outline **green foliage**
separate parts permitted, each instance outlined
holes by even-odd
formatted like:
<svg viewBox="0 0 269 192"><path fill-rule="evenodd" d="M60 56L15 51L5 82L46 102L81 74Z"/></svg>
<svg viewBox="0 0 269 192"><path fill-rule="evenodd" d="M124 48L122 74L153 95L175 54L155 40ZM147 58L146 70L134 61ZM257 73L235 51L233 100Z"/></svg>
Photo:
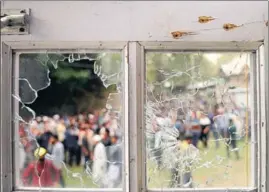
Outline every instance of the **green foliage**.
<svg viewBox="0 0 269 192"><path fill-rule="evenodd" d="M56 70L53 74L54 77L60 82L70 80L68 79L84 80L88 79L90 75L89 71L83 70L75 70L71 68L60 68L60 70Z"/></svg>
<svg viewBox="0 0 269 192"><path fill-rule="evenodd" d="M175 86L186 86L194 82L200 82L217 76L219 71L219 67L217 64L213 63L201 54L193 53L148 53L146 57L147 69L147 81L149 84L153 84L167 81L171 81Z"/></svg>
<svg viewBox="0 0 269 192"><path fill-rule="evenodd" d="M122 55L118 53L105 53L100 57L101 58L97 60L95 64L96 66L101 67L102 71L102 73L108 75L108 76L113 74L118 73L121 71L122 63L122 59L121 57Z"/></svg>
<svg viewBox="0 0 269 192"><path fill-rule="evenodd" d="M84 112L90 109L97 109L104 108L109 93L113 92L117 92L115 84L121 81L119 74L121 71L122 63L121 54L117 53L85 54L56 54L39 53L35 54L22 54L20 57L20 78L26 78L34 88L38 89L43 88L49 84L47 88L39 91L37 100L33 104L29 105L36 113L38 115L44 114L47 115L52 115L56 113L61 114L74 114L80 112ZM105 88L103 80L105 81L107 86Z"/></svg>

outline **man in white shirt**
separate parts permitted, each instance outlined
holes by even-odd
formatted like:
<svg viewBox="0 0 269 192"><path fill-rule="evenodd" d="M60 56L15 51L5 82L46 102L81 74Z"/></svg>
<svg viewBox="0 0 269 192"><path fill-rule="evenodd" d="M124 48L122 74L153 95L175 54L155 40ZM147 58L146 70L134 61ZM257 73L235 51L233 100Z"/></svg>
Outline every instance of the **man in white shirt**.
<svg viewBox="0 0 269 192"><path fill-rule="evenodd" d="M95 135L93 138L93 139L95 146L93 156L93 179L96 184L98 184L99 187L103 188L104 186L104 180L105 175L107 172L107 158L106 149L103 143L102 144L102 139L100 135Z"/></svg>

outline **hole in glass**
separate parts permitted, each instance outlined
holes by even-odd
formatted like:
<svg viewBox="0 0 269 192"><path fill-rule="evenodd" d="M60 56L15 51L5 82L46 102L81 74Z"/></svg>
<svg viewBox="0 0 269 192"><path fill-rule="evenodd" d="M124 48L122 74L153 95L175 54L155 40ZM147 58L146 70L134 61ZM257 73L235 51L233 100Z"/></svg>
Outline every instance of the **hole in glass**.
<svg viewBox="0 0 269 192"><path fill-rule="evenodd" d="M18 70L14 72L15 91L13 95L15 107L14 114L15 129L17 130L15 152L16 160L15 164L18 174L16 180L17 186L31 187L86 188L121 188L123 166L122 155L123 151L122 144L123 140L122 127L122 96L121 87L123 82L121 53L72 53L62 54L54 53L20 54Z"/></svg>

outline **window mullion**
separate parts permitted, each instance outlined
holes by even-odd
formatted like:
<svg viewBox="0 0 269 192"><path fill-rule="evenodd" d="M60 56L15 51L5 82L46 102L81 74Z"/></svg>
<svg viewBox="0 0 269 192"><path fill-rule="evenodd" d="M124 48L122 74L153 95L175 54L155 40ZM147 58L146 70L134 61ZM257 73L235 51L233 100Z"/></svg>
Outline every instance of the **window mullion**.
<svg viewBox="0 0 269 192"><path fill-rule="evenodd" d="M129 192L139 192L145 190L145 173L144 169L145 163L143 163L143 142L144 144L143 137L143 110L144 106L143 103L144 75L143 59L144 55L143 52L143 48L136 42L130 42L129 45L128 52L129 78L129 124L129 172L130 176L129 181Z"/></svg>

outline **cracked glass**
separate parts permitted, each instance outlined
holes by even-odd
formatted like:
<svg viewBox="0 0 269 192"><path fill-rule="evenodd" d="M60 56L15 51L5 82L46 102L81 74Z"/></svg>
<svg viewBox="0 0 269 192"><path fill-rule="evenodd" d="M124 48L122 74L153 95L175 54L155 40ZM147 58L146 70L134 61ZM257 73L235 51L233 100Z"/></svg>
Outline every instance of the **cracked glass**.
<svg viewBox="0 0 269 192"><path fill-rule="evenodd" d="M146 95L145 118L146 127L145 134L147 157L146 163L147 171L147 188L235 188L252 187L251 176L251 147L255 141L251 133L251 110L250 77L251 53L244 52L146 52Z"/></svg>
<svg viewBox="0 0 269 192"><path fill-rule="evenodd" d="M84 53L77 53L21 53L17 55L19 61L14 72L14 91L12 96L14 101L14 123L17 133L15 137L16 183L16 187L59 188L122 188L123 168L123 130L122 126L123 122L122 108L123 98L122 88L124 80L123 74L122 53L118 52Z"/></svg>

